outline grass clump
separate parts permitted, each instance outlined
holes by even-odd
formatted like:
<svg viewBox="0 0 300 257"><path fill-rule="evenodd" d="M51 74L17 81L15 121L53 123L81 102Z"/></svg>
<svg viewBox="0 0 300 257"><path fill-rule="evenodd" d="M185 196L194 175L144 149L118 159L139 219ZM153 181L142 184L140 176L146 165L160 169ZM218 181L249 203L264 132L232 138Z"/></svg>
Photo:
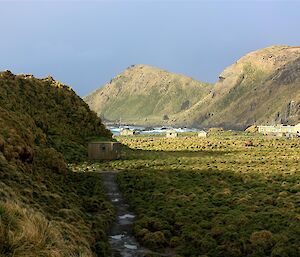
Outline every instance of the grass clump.
<svg viewBox="0 0 300 257"><path fill-rule="evenodd" d="M0 256L17 256L15 257L24 256L40 256L40 254L51 257L55 256L59 257L64 256L72 256L72 245L62 236L60 225L58 222L51 222L44 217L41 213L35 212L25 208L21 208L19 204L10 202L11 203L1 203L0 208L0 219L1 223L0 234L1 243L0 244Z"/></svg>

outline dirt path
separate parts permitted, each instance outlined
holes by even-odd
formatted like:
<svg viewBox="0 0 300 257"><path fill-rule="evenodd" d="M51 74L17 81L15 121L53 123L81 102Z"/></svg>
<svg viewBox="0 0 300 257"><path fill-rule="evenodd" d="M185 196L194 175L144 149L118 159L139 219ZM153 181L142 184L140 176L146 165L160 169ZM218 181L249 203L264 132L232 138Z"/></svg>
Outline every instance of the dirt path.
<svg viewBox="0 0 300 257"><path fill-rule="evenodd" d="M103 183L105 187L107 196L115 207L116 215L116 219L112 225L111 230L109 236L109 242L111 246L113 253L113 257L142 257L154 253L140 246L133 235L132 229L135 218L135 214L129 210L129 206L123 198L116 182L116 172L112 171L106 171L101 173Z"/></svg>
<svg viewBox="0 0 300 257"><path fill-rule="evenodd" d="M136 217L134 213L130 209L128 204L123 197L120 191L116 182L116 177L117 171L106 171L101 173L103 183L106 190L106 194L107 196L114 206L116 214L116 218L112 225L109 235L109 242L113 253L113 257L130 257L163 256L168 257L175 255L172 253L161 253L155 252L145 248L141 247L134 237L132 229L133 229L133 223Z"/></svg>

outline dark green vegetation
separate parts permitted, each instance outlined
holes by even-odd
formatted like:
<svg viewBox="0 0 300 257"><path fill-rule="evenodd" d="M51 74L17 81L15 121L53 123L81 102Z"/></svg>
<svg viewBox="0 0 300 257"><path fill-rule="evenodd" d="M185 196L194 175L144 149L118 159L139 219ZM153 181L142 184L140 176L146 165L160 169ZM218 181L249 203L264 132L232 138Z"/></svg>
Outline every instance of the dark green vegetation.
<svg viewBox="0 0 300 257"><path fill-rule="evenodd" d="M220 74L218 82L213 85L198 82L180 75L171 74L158 69L139 65L129 69L115 78L107 84L84 99L99 115L111 120L115 120L121 117L123 122L145 125L167 125L205 127L221 126L225 128L238 129L244 129L252 124L273 123L295 124L300 122L300 47L278 46L273 46L249 53L227 68Z"/></svg>
<svg viewBox="0 0 300 257"><path fill-rule="evenodd" d="M86 158L86 138L97 135L111 137L111 133L104 126L94 112L90 111L88 106L77 96L71 88L53 80L53 78L39 79L34 78L29 75L14 75L8 71L0 74L0 107L12 113L22 120L27 123L25 127L29 125L34 129L33 135L27 134L27 137L33 137L35 145L46 145L54 148L63 154L69 161L74 160L78 160ZM5 126L1 128L1 133L4 137L7 129Z"/></svg>
<svg viewBox="0 0 300 257"><path fill-rule="evenodd" d="M122 170L118 176L120 187L138 215L138 219L135 224L135 234L141 243L153 249L165 249L169 252L174 252L180 256L253 256L294 257L299 256L300 248L300 173L299 169L300 143L298 139L289 140L285 139L267 138L257 135L224 132L202 139L192 135L171 139L159 137L118 137L119 141L125 144L123 160L94 164L92 165L106 169L117 169ZM244 145L254 145L249 148Z"/></svg>
<svg viewBox="0 0 300 257"><path fill-rule="evenodd" d="M8 71L0 73L0 257L35 257L39 256L58 257L80 256L84 257L101 256L109 256L108 244L106 238L106 232L113 217L112 206L105 199L101 182L97 174L77 174L69 171L65 159L74 161L85 160L86 155L86 138L94 136L111 137L110 132L105 129L100 120L88 107L70 88L55 81L51 78L43 79L37 79L27 75L14 75Z"/></svg>

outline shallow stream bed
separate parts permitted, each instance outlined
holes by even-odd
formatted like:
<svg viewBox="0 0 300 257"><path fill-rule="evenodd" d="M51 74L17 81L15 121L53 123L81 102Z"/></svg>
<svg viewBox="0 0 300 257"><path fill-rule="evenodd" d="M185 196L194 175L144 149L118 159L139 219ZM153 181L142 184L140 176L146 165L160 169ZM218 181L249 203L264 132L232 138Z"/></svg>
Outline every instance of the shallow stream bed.
<svg viewBox="0 0 300 257"><path fill-rule="evenodd" d="M136 216L130 209L128 204L123 197L121 193L115 180L116 178L116 171L104 171L106 172L101 172L101 174L104 186L105 187L107 196L114 206L116 214L116 218L112 225L109 235L109 241L113 253L113 257L134 257L157 256L171 256L168 255L157 253L144 248L139 245L134 236L132 230L134 221Z"/></svg>

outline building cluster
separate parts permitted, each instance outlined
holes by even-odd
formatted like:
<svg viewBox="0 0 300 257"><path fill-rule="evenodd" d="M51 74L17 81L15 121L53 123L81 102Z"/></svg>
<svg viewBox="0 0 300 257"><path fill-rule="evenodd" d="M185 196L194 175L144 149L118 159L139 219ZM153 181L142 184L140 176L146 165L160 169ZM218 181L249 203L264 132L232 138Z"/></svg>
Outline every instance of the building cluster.
<svg viewBox="0 0 300 257"><path fill-rule="evenodd" d="M263 134L266 135L282 137L284 136L289 138L298 137L300 136L300 123L294 126L290 125L284 125L280 124L272 126L258 126L258 132Z"/></svg>
<svg viewBox="0 0 300 257"><path fill-rule="evenodd" d="M88 145L88 153L89 159L96 160L112 160L119 159L121 156L121 145L119 142L105 141L100 141L96 142L90 142ZM133 130L128 128L124 128L120 130L120 135L123 136L133 136L139 134L139 131ZM175 130L166 130L166 138L174 138L178 137L178 132ZM199 131L197 136L203 138L207 137L207 132L203 131Z"/></svg>
<svg viewBox="0 0 300 257"><path fill-rule="evenodd" d="M120 135L123 136L133 136L139 134L139 131L134 130L132 129L126 128L122 128L120 131ZM178 133L179 134L176 130L172 129L168 130L166 130L166 135L165 133L166 138L174 138L178 137ZM202 130L203 131L198 131L198 137L204 138L208 136L207 132Z"/></svg>
<svg viewBox="0 0 300 257"><path fill-rule="evenodd" d="M117 142L105 142L90 142L88 145L88 155L90 159L105 160L110 160L119 159L121 156L121 144ZM279 124L281 125L267 126L258 126L258 132L270 136L282 137L284 136L289 138L300 137L300 123L294 126L289 125L285 125ZM123 128L120 132L120 136L133 136L140 133L138 131L127 128ZM173 129L169 129L171 130L166 130L165 134L166 138L178 138L178 132ZM206 138L208 135L207 131L198 131L198 138Z"/></svg>

